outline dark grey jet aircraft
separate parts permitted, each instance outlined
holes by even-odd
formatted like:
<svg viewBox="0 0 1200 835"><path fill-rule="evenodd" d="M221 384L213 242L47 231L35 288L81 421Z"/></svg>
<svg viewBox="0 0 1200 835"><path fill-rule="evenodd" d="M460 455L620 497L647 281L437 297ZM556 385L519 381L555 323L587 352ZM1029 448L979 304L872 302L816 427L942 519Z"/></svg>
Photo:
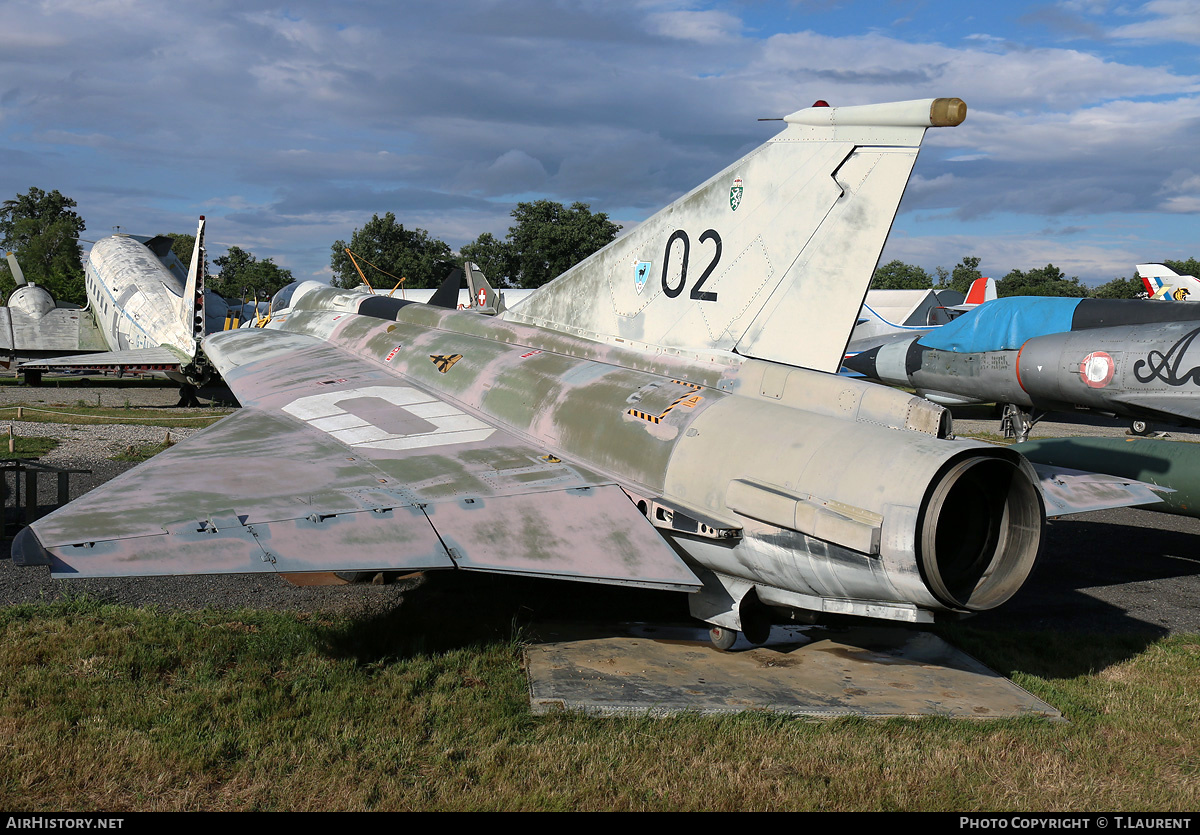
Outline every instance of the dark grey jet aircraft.
<svg viewBox="0 0 1200 835"><path fill-rule="evenodd" d="M1200 344L1194 344L1200 331L1200 305L1173 305L1136 300L1013 297L994 300L923 336L899 339L846 358L845 367L879 382L916 389L923 396L943 404L986 403L1005 404L1005 426L1022 442L1035 422L1046 412L1086 410L1130 418L1134 433L1147 434L1152 420L1185 425L1200 423Z"/></svg>

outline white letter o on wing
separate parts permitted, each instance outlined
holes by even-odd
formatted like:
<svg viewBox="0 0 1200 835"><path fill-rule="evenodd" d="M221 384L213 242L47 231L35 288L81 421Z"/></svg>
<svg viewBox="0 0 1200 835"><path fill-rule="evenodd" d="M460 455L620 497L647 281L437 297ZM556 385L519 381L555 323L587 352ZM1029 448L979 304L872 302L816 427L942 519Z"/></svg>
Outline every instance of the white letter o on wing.
<svg viewBox="0 0 1200 835"><path fill-rule="evenodd" d="M283 407L283 411L327 433L348 446L389 450L409 450L482 441L494 433L495 428L449 404L411 387L403 386L373 386L302 397ZM431 432L404 434L390 433L341 408L338 403L358 398L378 398L404 409L413 415L427 421L437 427Z"/></svg>

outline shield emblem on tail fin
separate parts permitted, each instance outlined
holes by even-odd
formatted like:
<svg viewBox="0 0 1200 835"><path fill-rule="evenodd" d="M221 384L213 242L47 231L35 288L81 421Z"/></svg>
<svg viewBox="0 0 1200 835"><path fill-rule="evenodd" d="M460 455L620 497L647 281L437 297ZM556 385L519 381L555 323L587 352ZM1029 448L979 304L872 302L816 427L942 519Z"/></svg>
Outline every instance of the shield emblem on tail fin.
<svg viewBox="0 0 1200 835"><path fill-rule="evenodd" d="M740 177L735 179L730 190L729 202L731 210L736 211L742 201L743 191L742 179Z"/></svg>
<svg viewBox="0 0 1200 835"><path fill-rule="evenodd" d="M645 286L652 266L651 262L643 261L639 261L634 263L635 273L634 278L636 291L640 296Z"/></svg>

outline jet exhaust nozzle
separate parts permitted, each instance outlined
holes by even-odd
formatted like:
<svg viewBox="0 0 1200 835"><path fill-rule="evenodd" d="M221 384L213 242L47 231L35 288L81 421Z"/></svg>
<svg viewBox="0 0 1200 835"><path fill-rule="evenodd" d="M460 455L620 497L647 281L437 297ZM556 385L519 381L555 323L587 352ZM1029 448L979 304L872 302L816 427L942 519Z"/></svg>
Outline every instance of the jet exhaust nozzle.
<svg viewBox="0 0 1200 835"><path fill-rule="evenodd" d="M918 563L923 578L930 591L946 606L965 611L981 611L997 607L1012 597L1030 575L1038 554L1045 511L1034 476L1018 462L1005 456L971 454L950 460L931 484L918 525L919 539Z"/></svg>

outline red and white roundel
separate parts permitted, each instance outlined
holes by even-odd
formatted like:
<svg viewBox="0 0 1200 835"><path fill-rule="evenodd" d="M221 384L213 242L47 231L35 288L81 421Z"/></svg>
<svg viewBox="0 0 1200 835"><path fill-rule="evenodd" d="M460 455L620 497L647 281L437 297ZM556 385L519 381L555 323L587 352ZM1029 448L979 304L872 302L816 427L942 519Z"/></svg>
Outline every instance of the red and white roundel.
<svg viewBox="0 0 1200 835"><path fill-rule="evenodd" d="M1086 356L1080 363L1080 375L1083 382L1091 388L1101 388L1107 385L1114 377L1115 365L1113 358L1104 351L1096 351Z"/></svg>
<svg viewBox="0 0 1200 835"><path fill-rule="evenodd" d="M478 298L478 306L482 307L486 305L486 300L487 296L486 292L486 288L480 287L477 294Z"/></svg>

